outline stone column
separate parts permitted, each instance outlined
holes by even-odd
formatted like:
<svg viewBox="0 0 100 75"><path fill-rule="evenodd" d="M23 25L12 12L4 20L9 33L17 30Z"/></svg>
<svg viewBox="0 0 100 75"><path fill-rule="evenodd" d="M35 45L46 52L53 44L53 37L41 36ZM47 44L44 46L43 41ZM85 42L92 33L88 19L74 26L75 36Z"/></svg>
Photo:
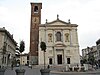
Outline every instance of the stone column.
<svg viewBox="0 0 100 75"><path fill-rule="evenodd" d="M64 63L66 66L66 49L64 49Z"/></svg>
<svg viewBox="0 0 100 75"><path fill-rule="evenodd" d="M72 34L71 30L69 30L70 36L70 47L72 44Z"/></svg>
<svg viewBox="0 0 100 75"><path fill-rule="evenodd" d="M55 65L57 65L57 56L55 48L54 51L55 56L54 57L55 61Z"/></svg>

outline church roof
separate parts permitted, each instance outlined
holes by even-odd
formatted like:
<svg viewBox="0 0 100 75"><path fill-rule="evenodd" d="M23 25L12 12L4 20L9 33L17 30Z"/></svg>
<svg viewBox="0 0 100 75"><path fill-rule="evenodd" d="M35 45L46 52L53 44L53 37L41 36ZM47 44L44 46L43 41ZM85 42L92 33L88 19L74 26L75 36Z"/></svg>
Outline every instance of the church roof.
<svg viewBox="0 0 100 75"><path fill-rule="evenodd" d="M44 24L40 24L40 27L46 27L44 26L49 27L57 27L55 26L60 27L77 27L79 25L75 24L68 23L59 19L58 19L56 20L55 20L51 22L47 22Z"/></svg>
<svg viewBox="0 0 100 75"><path fill-rule="evenodd" d="M70 24L59 19L58 19L51 22L46 23L48 24L52 24L58 22L65 24Z"/></svg>

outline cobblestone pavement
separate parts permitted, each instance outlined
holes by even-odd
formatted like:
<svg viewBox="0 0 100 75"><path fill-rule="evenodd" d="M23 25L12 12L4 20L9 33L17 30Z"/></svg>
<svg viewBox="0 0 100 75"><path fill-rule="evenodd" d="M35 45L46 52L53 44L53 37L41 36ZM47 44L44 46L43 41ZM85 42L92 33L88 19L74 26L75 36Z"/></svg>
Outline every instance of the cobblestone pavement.
<svg viewBox="0 0 100 75"><path fill-rule="evenodd" d="M100 69L99 69L92 71L80 72L63 72L55 71L51 71L51 74L58 75L100 75Z"/></svg>
<svg viewBox="0 0 100 75"><path fill-rule="evenodd" d="M53 69L50 73L50 75L100 75L100 69L99 69L95 71L79 72L65 72L53 71ZM25 75L41 75L40 70L40 68L34 67L32 69L27 67L28 66L23 66L25 67L21 67L26 70L25 73ZM20 67L15 67L12 71L11 68L9 68L5 71L5 75L16 75L15 69L18 69Z"/></svg>
<svg viewBox="0 0 100 75"><path fill-rule="evenodd" d="M25 67L21 67L26 70L25 73L25 75L42 75L40 73L40 69L39 68L35 68L33 69L27 67L27 66L23 66ZM10 68L9 68L5 71L5 75L16 75L15 69L19 69L19 67L15 67L13 70Z"/></svg>

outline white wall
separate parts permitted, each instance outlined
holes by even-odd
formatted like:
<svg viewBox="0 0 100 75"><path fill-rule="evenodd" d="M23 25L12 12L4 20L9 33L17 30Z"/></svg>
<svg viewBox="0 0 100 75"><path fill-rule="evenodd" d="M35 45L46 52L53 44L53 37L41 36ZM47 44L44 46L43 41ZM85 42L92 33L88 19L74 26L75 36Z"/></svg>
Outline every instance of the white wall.
<svg viewBox="0 0 100 75"><path fill-rule="evenodd" d="M46 56L46 64L49 64L49 59L48 61L49 57L53 57L54 59L53 58L53 63L55 59L56 61L55 63L58 64L56 63L57 61L57 60L56 53L57 55L56 48L58 47L55 47L54 51L53 48L55 45L60 43L61 44L66 46L60 48L63 48L65 53L64 54L64 60L63 60L66 64L66 58L69 57L70 57L71 61L71 65L72 64L80 63L80 58L79 49L78 38L77 31L77 27L70 27L64 26L66 27L46 27L46 31L45 33L45 29L44 31L45 27L40 27L39 30L39 45L41 41L42 41L46 42L47 47L46 51L47 49ZM43 53L40 48L40 44L39 46L39 64L43 64L44 62L44 58ZM56 42L56 37L55 36L56 32L58 32L59 30L62 34L62 37L63 41L61 42ZM63 36L67 33L69 33L70 36L68 37L70 38L69 41L70 42L65 42L65 36ZM52 39L53 41L52 42L48 42L48 35L50 32L53 36ZM57 24L55 22L55 26L56 25L59 25L57 21ZM52 53L50 53L51 50ZM50 24L53 25L54 25L54 24ZM69 54L68 52L69 50ZM54 58L55 56L56 58Z"/></svg>

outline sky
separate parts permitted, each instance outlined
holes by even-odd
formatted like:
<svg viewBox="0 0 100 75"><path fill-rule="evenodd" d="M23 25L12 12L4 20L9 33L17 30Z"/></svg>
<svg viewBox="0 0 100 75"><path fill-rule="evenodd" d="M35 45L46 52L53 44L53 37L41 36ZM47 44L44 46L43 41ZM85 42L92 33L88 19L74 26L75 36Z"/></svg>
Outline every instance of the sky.
<svg viewBox="0 0 100 75"><path fill-rule="evenodd" d="M46 19L48 19L48 22L50 22L57 19L57 14L59 15L59 19L64 20L62 21L68 22L68 20L69 18L72 24L77 24L78 26L78 35L80 50L80 55L81 53L81 49L86 48L87 46L91 47L96 45L96 41L100 38L100 26L99 28L100 22L100 0L0 0L0 26L1 28L4 27L12 34L13 34L14 38L17 42L18 43L22 40L26 41L25 42L25 53L27 53L29 52L30 36L30 23L31 11L31 7L30 3L33 2L42 2L41 22L43 24L44 24Z"/></svg>

